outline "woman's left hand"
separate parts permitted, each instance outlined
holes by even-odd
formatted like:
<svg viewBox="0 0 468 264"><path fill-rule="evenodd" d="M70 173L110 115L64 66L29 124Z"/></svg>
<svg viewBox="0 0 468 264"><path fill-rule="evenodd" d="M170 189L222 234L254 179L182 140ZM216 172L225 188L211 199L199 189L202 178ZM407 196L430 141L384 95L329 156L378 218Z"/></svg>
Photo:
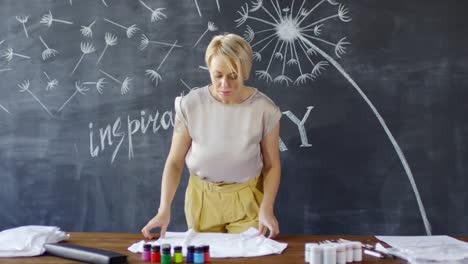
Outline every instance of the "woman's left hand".
<svg viewBox="0 0 468 264"><path fill-rule="evenodd" d="M259 234L265 234L265 229L266 227L269 231L269 238L273 238L277 236L279 233L279 225L273 211L273 208L268 208L264 206L261 206L259 212Z"/></svg>

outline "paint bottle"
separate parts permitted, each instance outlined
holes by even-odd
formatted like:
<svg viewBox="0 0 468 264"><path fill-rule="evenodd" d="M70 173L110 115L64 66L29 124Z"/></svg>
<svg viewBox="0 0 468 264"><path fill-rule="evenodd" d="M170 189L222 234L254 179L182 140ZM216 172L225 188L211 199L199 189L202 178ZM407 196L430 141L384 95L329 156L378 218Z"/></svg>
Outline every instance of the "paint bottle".
<svg viewBox="0 0 468 264"><path fill-rule="evenodd" d="M174 262L177 263L181 263L183 262L182 247L180 246L175 246L174 249Z"/></svg>
<svg viewBox="0 0 468 264"><path fill-rule="evenodd" d="M336 246L332 244L325 244L321 246L322 250L322 263L325 264L336 264Z"/></svg>
<svg viewBox="0 0 468 264"><path fill-rule="evenodd" d="M186 262L189 263L193 263L194 261L194 255L195 247L193 246L189 246L187 247L187 251Z"/></svg>
<svg viewBox="0 0 468 264"><path fill-rule="evenodd" d="M144 261L150 261L151 258L150 257L151 244L144 244L143 246L143 250L141 255L141 259Z"/></svg>
<svg viewBox="0 0 468 264"><path fill-rule="evenodd" d="M153 245L151 248L151 262L154 263L159 263L161 261L160 246L158 245Z"/></svg>
<svg viewBox="0 0 468 264"><path fill-rule="evenodd" d="M204 263L209 263L210 261L210 256L209 247L210 249L209 245L205 245L203 246L204 258Z"/></svg>
<svg viewBox="0 0 468 264"><path fill-rule="evenodd" d="M192 261L196 264L200 264L204 263L204 254L203 247L198 246L196 247L195 248L194 257L194 261Z"/></svg>
<svg viewBox="0 0 468 264"><path fill-rule="evenodd" d="M161 264L170 264L171 262L171 248L169 247L163 247L161 251L162 251L161 258Z"/></svg>
<svg viewBox="0 0 468 264"><path fill-rule="evenodd" d="M362 243L358 241L356 241L352 243L353 247L353 262L358 262L362 261Z"/></svg>

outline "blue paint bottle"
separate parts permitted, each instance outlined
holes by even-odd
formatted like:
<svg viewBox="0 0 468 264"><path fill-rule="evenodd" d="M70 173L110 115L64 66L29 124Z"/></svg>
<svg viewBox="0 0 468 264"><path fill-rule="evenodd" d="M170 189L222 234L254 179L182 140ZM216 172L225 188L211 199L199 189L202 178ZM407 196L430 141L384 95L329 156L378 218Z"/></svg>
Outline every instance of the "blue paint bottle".
<svg viewBox="0 0 468 264"><path fill-rule="evenodd" d="M196 264L203 264L204 262L204 252L203 247L198 246L196 247L195 248L194 257L193 262Z"/></svg>
<svg viewBox="0 0 468 264"><path fill-rule="evenodd" d="M194 257L195 247L193 246L189 246L187 247L187 251L186 262L189 263L193 263L194 261Z"/></svg>

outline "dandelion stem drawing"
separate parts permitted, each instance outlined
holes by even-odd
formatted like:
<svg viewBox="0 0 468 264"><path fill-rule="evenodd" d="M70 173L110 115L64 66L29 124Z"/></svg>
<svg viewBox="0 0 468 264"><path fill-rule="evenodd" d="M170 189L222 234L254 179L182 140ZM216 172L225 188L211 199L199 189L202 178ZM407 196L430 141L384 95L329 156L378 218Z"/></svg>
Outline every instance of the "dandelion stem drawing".
<svg viewBox="0 0 468 264"><path fill-rule="evenodd" d="M23 58L30 59L30 57L28 56L16 53L14 53L12 48L8 48L6 52L5 51L3 55L1 56L4 57L8 60L6 61L11 61L14 55L15 56Z"/></svg>
<svg viewBox="0 0 468 264"><path fill-rule="evenodd" d="M27 22L29 18L29 16L16 16L16 20L22 24L24 32L27 38L29 38L27 29L25 25Z"/></svg>
<svg viewBox="0 0 468 264"><path fill-rule="evenodd" d="M52 114L47 108L29 89L30 84L29 80L26 80L19 84L18 83L18 87L21 89L18 91L23 92L27 92L42 106L50 116L54 116Z"/></svg>
<svg viewBox="0 0 468 264"><path fill-rule="evenodd" d="M52 15L51 11L49 11L49 14L46 14L41 18L40 23L45 24L49 27L51 27L52 23L54 22L68 24L73 24L73 22L67 21L66 20L54 19Z"/></svg>
<svg viewBox="0 0 468 264"><path fill-rule="evenodd" d="M176 40L163 59L159 65L156 70L148 70L144 71L147 73L145 75L149 76L152 81L155 81L157 87L158 84L158 81L163 79L159 73L159 71L161 67L173 49L177 43L177 40Z"/></svg>
<svg viewBox="0 0 468 264"><path fill-rule="evenodd" d="M96 63L96 66L99 63L102 58L108 47L109 46L113 46L117 44L117 37L111 33L107 32L105 34L105 40L106 44L104 49L98 59Z"/></svg>
<svg viewBox="0 0 468 264"><path fill-rule="evenodd" d="M95 23L97 21L93 21L89 26L81 26L80 32L81 32L84 37L92 37L93 35L92 27Z"/></svg>
<svg viewBox="0 0 468 264"><path fill-rule="evenodd" d="M311 23L306 20L318 6L327 3L332 7L338 4L335 0L323 0L318 2L313 8L308 11L303 8L305 0L302 3L299 8L294 9L294 2L293 0L290 7L282 8L278 1L271 1L271 6L275 17L269 12L262 16L259 10L266 11L267 7L262 0L257 0L250 9L247 3L237 13L241 16L236 20L238 27L248 21L252 21L261 24L262 30L254 32L256 37L270 31L263 30L265 27L271 27L277 40L270 57L270 62L265 70L256 72L260 79L264 79L268 81L272 79L269 67L273 58L281 60L283 64L281 75L274 79L275 82L285 82L284 77L277 78L284 75L285 61L288 60L288 66L297 68L301 75L296 79L295 83L302 83L308 78L312 80L323 70L326 65L331 64L346 79L365 101L376 117L390 141L402 165L412 187L427 235L431 235L431 228L412 173L407 161L401 149L386 124L384 120L375 107L356 83L335 59L319 46L321 45L332 46L336 57L339 58L345 53L345 45L351 44L345 41L344 36L337 43L316 37L322 33L321 24L335 18L342 22L348 22L352 20L348 15L348 10L344 5L339 4L337 13L321 18L317 19ZM301 66L301 60L305 59L314 67L309 77L300 77L304 74L303 63ZM324 59L315 64L313 55ZM264 51L264 48L274 42L267 42L260 50ZM314 31L315 36L304 33ZM303 54L299 55L301 51Z"/></svg>
<svg viewBox="0 0 468 264"><path fill-rule="evenodd" d="M42 38L40 35L39 38L42 43L45 47L46 48L42 53L42 59L45 60L56 55L58 52L57 50L49 48L48 46Z"/></svg>
<svg viewBox="0 0 468 264"><path fill-rule="evenodd" d="M102 0L103 5L107 7L108 7L107 2L106 4L105 0Z"/></svg>
<svg viewBox="0 0 468 264"><path fill-rule="evenodd" d="M13 69L8 68L4 68L6 69L0 69L0 72L9 71Z"/></svg>
<svg viewBox="0 0 468 264"><path fill-rule="evenodd" d="M152 13L151 16L151 22L159 21L164 19L168 17L162 12L167 8L158 8L154 9L154 10L141 0L138 1L147 9Z"/></svg>
<svg viewBox="0 0 468 264"><path fill-rule="evenodd" d="M95 82L83 82L83 85L93 84L95 85L98 92L98 93L103 94L103 84L107 83L105 81L104 83L105 78L99 78L101 79L97 79L99 80Z"/></svg>
<svg viewBox="0 0 468 264"><path fill-rule="evenodd" d="M84 95L87 90L88 92L89 88L81 86L79 82L75 82L75 91L62 105L57 111L58 112L60 112L69 102L77 93L83 94Z"/></svg>
<svg viewBox="0 0 468 264"><path fill-rule="evenodd" d="M149 40L147 36L143 34L142 33L139 49L142 50L143 50L147 48L148 44L156 44L164 46L173 46L173 44L164 42L154 41ZM181 47L183 46L178 45L175 45L175 47Z"/></svg>
<svg viewBox="0 0 468 264"><path fill-rule="evenodd" d="M123 95L130 91L130 83L132 79L128 77L125 77L124 81L122 82L118 80L118 79L107 73L99 69L99 71L108 77L116 82L116 83L121 84L121 94Z"/></svg>
<svg viewBox="0 0 468 264"><path fill-rule="evenodd" d="M3 42L4 43L5 40L0 40L0 46Z"/></svg>
<svg viewBox="0 0 468 264"><path fill-rule="evenodd" d="M193 47L194 47L198 44L205 34L209 31L216 31L218 29L213 22L209 21L207 27L207 28L198 39L194 45Z"/></svg>
<svg viewBox="0 0 468 264"><path fill-rule="evenodd" d="M116 26L126 30L127 39L128 38L130 38L140 29L136 27L136 24L131 25L130 27L126 27L113 21L104 18L105 21L110 23Z"/></svg>
<svg viewBox="0 0 468 264"><path fill-rule="evenodd" d="M51 90L55 88L58 84L58 80L54 79L51 79L46 72L43 72L43 73L46 77L48 81L47 82L46 90L49 91L47 90Z"/></svg>
<svg viewBox="0 0 468 264"><path fill-rule="evenodd" d="M95 49L93 45L89 43L83 42L80 43L81 52L83 53L80 58L76 65L71 73L71 75L74 73L78 66L81 62L85 55L95 52Z"/></svg>

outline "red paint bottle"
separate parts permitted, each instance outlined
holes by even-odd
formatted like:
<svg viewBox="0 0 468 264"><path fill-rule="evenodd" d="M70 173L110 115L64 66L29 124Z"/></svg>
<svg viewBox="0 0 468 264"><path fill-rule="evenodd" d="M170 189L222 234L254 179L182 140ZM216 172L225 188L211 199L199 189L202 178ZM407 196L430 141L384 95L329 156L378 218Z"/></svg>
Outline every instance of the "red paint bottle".
<svg viewBox="0 0 468 264"><path fill-rule="evenodd" d="M203 247L204 257L204 261L205 263L209 263L210 261L209 245L204 245Z"/></svg>
<svg viewBox="0 0 468 264"><path fill-rule="evenodd" d="M153 263L157 263L161 262L160 247L159 245L153 245L151 248L151 262Z"/></svg>

